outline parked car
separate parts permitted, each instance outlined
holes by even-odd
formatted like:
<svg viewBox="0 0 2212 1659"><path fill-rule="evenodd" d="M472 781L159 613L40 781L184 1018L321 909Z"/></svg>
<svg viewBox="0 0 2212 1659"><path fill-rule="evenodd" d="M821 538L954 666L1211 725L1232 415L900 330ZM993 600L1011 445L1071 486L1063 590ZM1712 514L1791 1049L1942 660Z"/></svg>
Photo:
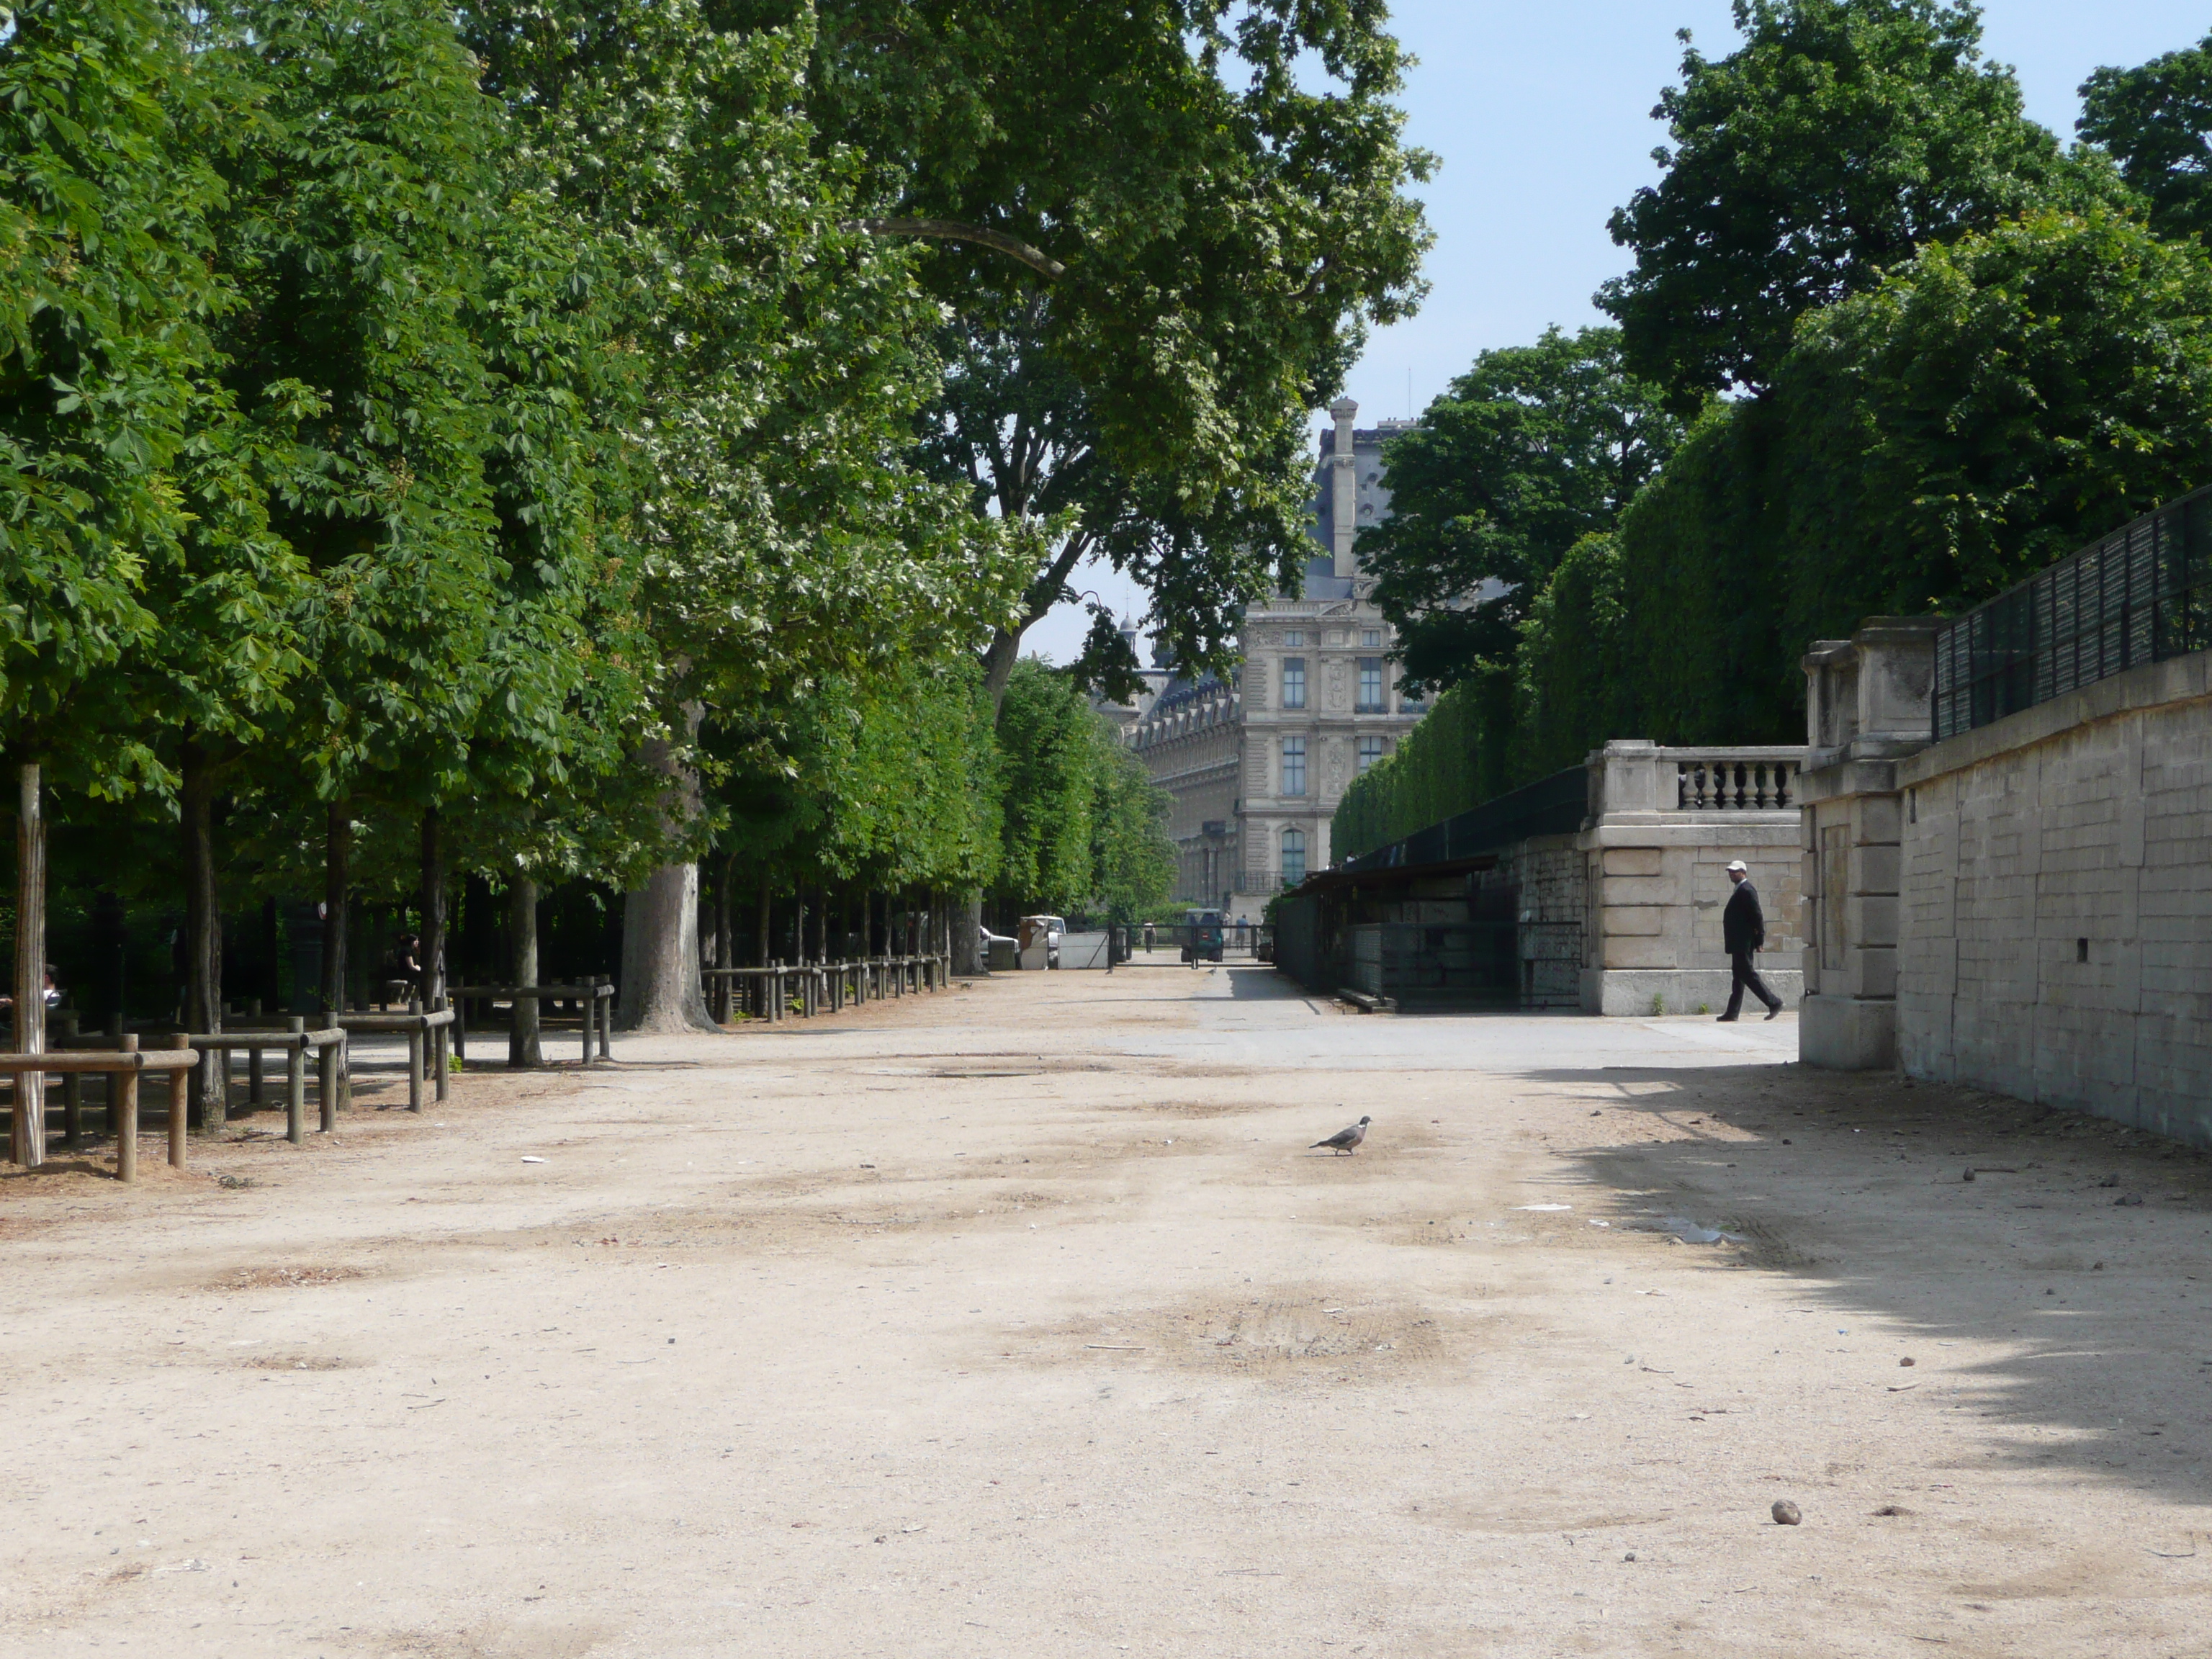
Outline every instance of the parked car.
<svg viewBox="0 0 2212 1659"><path fill-rule="evenodd" d="M996 934L987 927L979 926L979 953L981 961L986 971L1012 971L1019 966L1018 941L1011 936Z"/></svg>
<svg viewBox="0 0 2212 1659"><path fill-rule="evenodd" d="M1181 960L1187 962L1200 961L1222 962L1224 954L1223 914L1218 909L1191 908L1185 912L1187 941L1182 947Z"/></svg>
<svg viewBox="0 0 2212 1659"><path fill-rule="evenodd" d="M1052 915L1035 915L1022 918L1018 925L1018 948L1022 966L1057 969L1060 966L1060 947L1067 930L1065 919Z"/></svg>

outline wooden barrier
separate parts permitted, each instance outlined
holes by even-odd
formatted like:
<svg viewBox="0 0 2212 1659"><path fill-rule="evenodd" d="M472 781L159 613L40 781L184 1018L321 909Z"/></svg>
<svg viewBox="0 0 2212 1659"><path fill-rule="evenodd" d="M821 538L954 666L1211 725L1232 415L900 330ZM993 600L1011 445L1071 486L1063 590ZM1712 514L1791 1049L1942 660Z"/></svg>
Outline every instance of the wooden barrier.
<svg viewBox="0 0 2212 1659"><path fill-rule="evenodd" d="M247 1025L228 1027L222 1033L191 1034L190 1042L204 1051L220 1051L224 1056L222 1072L227 1094L229 1053L244 1048L249 1054L248 1102L258 1104L263 1097L262 1056L264 1051L276 1050L286 1054L288 1138L295 1145L301 1144L304 1131L306 1054L310 1049L316 1050L321 1132L334 1133L340 1095L349 1092L349 1052L346 1031L338 1025L309 1031L302 1017L292 1016L283 1028Z"/></svg>
<svg viewBox="0 0 2212 1659"><path fill-rule="evenodd" d="M149 1071L169 1073L169 1163L179 1170L187 1167L185 1117L190 1074L202 1059L180 1034L172 1039L174 1047L158 1051L139 1051L135 1034L119 1037L120 1048L112 1051L57 1050L40 1054L0 1053L0 1073L17 1079L16 1107L21 1109L23 1091L20 1079L29 1074L68 1076L97 1073L108 1075L117 1085L110 1098L116 1131L118 1180L135 1182L139 1077Z"/></svg>
<svg viewBox="0 0 2212 1659"><path fill-rule="evenodd" d="M468 1000L520 1001L574 1000L582 1006L582 1064L588 1066L597 1060L610 1060L612 1004L617 990L605 975L593 975L578 984L534 986L471 986L457 988L449 992L458 1014L462 1016L454 1027L457 1052L465 1066L466 1054L465 1004ZM598 1052L594 1054L594 1026Z"/></svg>
<svg viewBox="0 0 2212 1659"><path fill-rule="evenodd" d="M796 1013L802 1018L843 1009L848 984L854 1000L860 1002L942 988L950 982L949 958L941 954L884 957L793 964L775 960L764 966L702 969L702 977L717 993L709 1009L724 1024L737 1012L735 990L742 985L755 992L753 1016L775 1023Z"/></svg>
<svg viewBox="0 0 2212 1659"><path fill-rule="evenodd" d="M403 1033L407 1037L409 1064L409 1111L418 1113L422 1110L426 1055L435 1060L434 1098L442 1103L448 1097L449 1069L445 1062L445 1036L457 1017L450 1007L424 1012L419 999L412 999L406 1013L360 1013L338 1016L337 1024L344 1033Z"/></svg>

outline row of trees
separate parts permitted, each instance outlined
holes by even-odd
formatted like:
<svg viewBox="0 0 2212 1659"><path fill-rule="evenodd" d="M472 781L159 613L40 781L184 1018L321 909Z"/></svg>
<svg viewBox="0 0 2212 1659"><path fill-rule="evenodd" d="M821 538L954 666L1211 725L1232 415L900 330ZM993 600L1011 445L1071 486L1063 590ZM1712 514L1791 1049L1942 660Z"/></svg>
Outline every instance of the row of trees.
<svg viewBox="0 0 2212 1659"><path fill-rule="evenodd" d="M515 897L582 878L624 891L623 1015L634 1026L699 1023L698 860L785 881L979 891L1027 858L1027 832L997 816L1025 763L997 734L1024 629L1066 596L1078 563L1105 556L1152 588L1155 625L1194 664L1223 659L1237 605L1301 561L1304 413L1333 394L1365 327L1413 304L1425 231L1405 188L1428 164L1399 143L1399 52L1374 7L1155 0L1103 13L1077 2L581 0L440 6L420 0L41 0L12 12L0 51L0 747L21 787L24 880L39 870L42 820L105 887L184 890L188 1021L220 1022L222 904L270 891L325 893L324 1000L343 996L348 893L415 891L434 989L452 881L473 872ZM1070 684L1124 690L1133 662L1103 617ZM40 904L30 889L17 928L18 986L36 987ZM1146 815L1090 761L1091 813Z"/></svg>
<svg viewBox="0 0 2212 1659"><path fill-rule="evenodd" d="M1715 60L1691 50L1656 113L1669 124L1661 179L1613 217L1635 266L1598 296L1619 324L1484 356L1389 454L1397 520L1362 538L1384 605L1403 628L1409 676L1435 688L1469 732L1455 811L1569 764L1613 736L1686 743L1790 741L1802 728L1801 654L1810 639L1845 635L1865 615L1949 612L1988 597L2160 501L2204 482L2212 461L2212 263L2200 238L2212 198L2212 41L2130 70L2100 70L2086 83L2080 143L2069 149L2024 117L2011 71L1980 58L1976 8L1929 0L1743 0L1737 51ZM1356 787L1340 851L1363 851L1358 827L1399 820L1380 799L1435 792L1431 764L1374 769Z"/></svg>

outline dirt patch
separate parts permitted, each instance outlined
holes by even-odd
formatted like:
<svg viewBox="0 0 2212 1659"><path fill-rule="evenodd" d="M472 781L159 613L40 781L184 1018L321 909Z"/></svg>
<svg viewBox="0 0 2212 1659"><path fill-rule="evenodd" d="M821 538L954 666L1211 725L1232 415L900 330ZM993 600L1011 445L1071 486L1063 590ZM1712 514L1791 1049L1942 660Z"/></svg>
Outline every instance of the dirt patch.
<svg viewBox="0 0 2212 1659"><path fill-rule="evenodd" d="M329 1371L362 1368L373 1364L373 1361L324 1355L269 1354L242 1358L236 1363L240 1369L272 1371Z"/></svg>
<svg viewBox="0 0 2212 1659"><path fill-rule="evenodd" d="M1278 1109L1285 1103L1279 1100L1230 1101L1218 1100L1202 1101L1145 1102L1106 1103L1100 1109L1110 1112L1140 1113L1164 1116L1200 1120Z"/></svg>
<svg viewBox="0 0 2212 1659"><path fill-rule="evenodd" d="M1437 1314L1417 1304L1334 1300L1318 1296L1275 1297L1142 1310L1013 1334L1003 1352L1007 1356L1050 1366L1125 1360L1219 1376L1293 1380L1301 1375L1328 1382L1378 1382L1436 1364L1446 1351Z"/></svg>
<svg viewBox="0 0 2212 1659"><path fill-rule="evenodd" d="M343 1265L288 1265L244 1270L206 1284L200 1288L211 1292L231 1292L268 1288L307 1287L342 1282L364 1278L364 1269Z"/></svg>

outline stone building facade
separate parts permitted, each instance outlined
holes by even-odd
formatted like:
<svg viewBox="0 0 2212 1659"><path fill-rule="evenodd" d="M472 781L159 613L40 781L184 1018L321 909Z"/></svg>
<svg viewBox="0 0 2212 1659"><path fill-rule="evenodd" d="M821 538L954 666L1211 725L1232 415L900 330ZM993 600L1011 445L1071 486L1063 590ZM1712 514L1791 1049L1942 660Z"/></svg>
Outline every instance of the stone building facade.
<svg viewBox="0 0 2212 1659"><path fill-rule="evenodd" d="M1128 726L1128 741L1173 802L1170 830L1178 848L1178 901L1222 908L1231 920L1258 920L1271 896L1331 863L1330 819L1350 781L1394 748L1425 711L1423 703L1402 696L1390 654L1396 636L1371 599L1372 581L1360 572L1353 545L1358 531L1389 517L1390 495L1382 479L1382 446L1410 422L1358 428L1356 402L1342 398L1332 407L1333 428L1321 437L1313 524L1317 544L1299 597L1278 595L1248 608L1241 631L1242 667L1231 680L1171 678Z"/></svg>

